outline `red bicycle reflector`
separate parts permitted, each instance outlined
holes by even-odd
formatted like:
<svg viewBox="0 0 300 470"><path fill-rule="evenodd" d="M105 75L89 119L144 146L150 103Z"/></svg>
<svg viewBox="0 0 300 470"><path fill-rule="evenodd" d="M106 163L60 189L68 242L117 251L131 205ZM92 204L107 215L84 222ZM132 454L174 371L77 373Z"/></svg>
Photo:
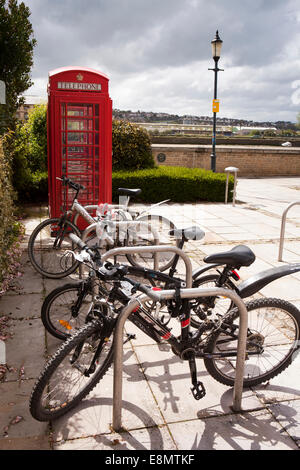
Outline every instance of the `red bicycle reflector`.
<svg viewBox="0 0 300 470"><path fill-rule="evenodd" d="M240 280L240 276L237 272L236 270L232 270L231 273L235 280Z"/></svg>
<svg viewBox="0 0 300 470"><path fill-rule="evenodd" d="M183 328L187 327L190 323L190 319L188 317L188 319L181 321L181 327Z"/></svg>
<svg viewBox="0 0 300 470"><path fill-rule="evenodd" d="M152 290L157 291L161 291L162 289L158 287L152 287Z"/></svg>

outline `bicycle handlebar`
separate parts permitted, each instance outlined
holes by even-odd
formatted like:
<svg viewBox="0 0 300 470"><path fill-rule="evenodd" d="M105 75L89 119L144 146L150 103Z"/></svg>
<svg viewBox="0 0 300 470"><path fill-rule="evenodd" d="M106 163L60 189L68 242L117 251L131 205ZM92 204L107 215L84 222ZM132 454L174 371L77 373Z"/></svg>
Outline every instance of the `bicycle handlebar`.
<svg viewBox="0 0 300 470"><path fill-rule="evenodd" d="M151 298L155 301L158 301L160 298L152 289L140 283L124 276L128 273L128 267L125 265L115 265L109 262L108 262L97 270L98 275L104 279L102 280L123 280L129 282L137 290L145 294ZM98 251L90 248L76 235L70 232L69 237L79 248L86 251L90 256L94 261L99 255Z"/></svg>
<svg viewBox="0 0 300 470"><path fill-rule="evenodd" d="M84 190L85 188L84 186L74 182L69 178L63 175L62 178L57 177L55 178L61 181L63 185L67 185L71 188L77 191L82 190L80 189Z"/></svg>
<svg viewBox="0 0 300 470"><path fill-rule="evenodd" d="M97 250L94 250L92 249L86 244L76 235L72 233L71 232L68 236L80 249L84 250L90 255L93 260L97 259L99 256L99 254Z"/></svg>
<svg viewBox="0 0 300 470"><path fill-rule="evenodd" d="M139 291L145 294L155 301L159 301L160 300L160 296L153 291L152 288L126 277L124 277L123 280L128 282Z"/></svg>

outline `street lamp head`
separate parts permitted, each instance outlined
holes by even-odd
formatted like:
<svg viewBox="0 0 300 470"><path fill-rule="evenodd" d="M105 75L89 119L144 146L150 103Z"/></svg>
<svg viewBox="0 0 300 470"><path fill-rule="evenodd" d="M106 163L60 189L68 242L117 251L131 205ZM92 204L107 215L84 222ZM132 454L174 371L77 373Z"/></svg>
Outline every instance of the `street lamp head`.
<svg viewBox="0 0 300 470"><path fill-rule="evenodd" d="M224 42L220 39L219 34L217 29L215 39L211 41L212 49L212 55L214 60L218 61L220 57L221 53L222 43Z"/></svg>

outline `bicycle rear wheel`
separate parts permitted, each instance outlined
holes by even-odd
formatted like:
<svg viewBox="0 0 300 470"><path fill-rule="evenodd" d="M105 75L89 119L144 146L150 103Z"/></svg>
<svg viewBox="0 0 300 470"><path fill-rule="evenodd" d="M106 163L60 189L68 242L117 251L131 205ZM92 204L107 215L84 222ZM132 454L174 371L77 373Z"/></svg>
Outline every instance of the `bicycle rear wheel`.
<svg viewBox="0 0 300 470"><path fill-rule="evenodd" d="M78 331L76 335L72 336L59 348L55 354L46 365L39 378L34 386L30 399L30 411L32 416L39 421L49 421L60 417L65 414L77 405L93 389L106 373L112 363L113 357L113 349L112 345L113 335L109 338L105 338L101 352L95 365L95 371L88 376L86 375L99 342L103 340L101 331L102 327L102 323L100 320L89 323Z"/></svg>
<svg viewBox="0 0 300 470"><path fill-rule="evenodd" d="M163 216L150 214L136 218L135 221L149 224L157 233L159 241L159 245L167 245L178 246L180 240L177 239L169 234L170 231L176 228L173 222ZM127 243L128 246L149 246L154 245L154 237L152 232L144 227L138 227L134 229L134 234ZM125 255L129 262L134 266L143 267L153 269L154 267L154 254L150 252L148 253L138 253ZM175 256L175 252L158 252L158 268L160 271L164 271L171 267L173 261Z"/></svg>
<svg viewBox="0 0 300 470"><path fill-rule="evenodd" d="M281 299L265 298L249 302L246 306L248 313L248 326L245 367L244 372L244 387L254 386L269 380L279 374L290 365L294 354L299 347L300 313L295 306ZM239 312L235 307L226 318L226 322L229 326L226 331L219 330L211 336L205 352L210 354L223 353L233 353L237 351L237 342L239 323ZM235 378L236 362L237 357L205 357L204 362L207 370L212 377L223 384L233 386Z"/></svg>
<svg viewBox="0 0 300 470"><path fill-rule="evenodd" d="M28 243L28 255L32 265L38 272L46 277L56 279L62 278L69 275L75 271L79 264L70 253L67 253L68 250L75 250L74 245L68 236L69 232L81 237L81 231L73 224L67 220L62 222L60 218L51 218L42 222L33 230Z"/></svg>
<svg viewBox="0 0 300 470"><path fill-rule="evenodd" d="M208 318L212 319L216 317L216 315L223 315L235 306L229 298L225 298L221 296L216 296L214 297L200 297L196 299L192 299L190 302L191 308L191 326L195 328L199 328L203 321ZM220 276L219 274L212 274L201 277L193 282L193 288L213 288L218 287L217 281L218 283ZM234 290L235 287L231 281L227 280L222 287Z"/></svg>

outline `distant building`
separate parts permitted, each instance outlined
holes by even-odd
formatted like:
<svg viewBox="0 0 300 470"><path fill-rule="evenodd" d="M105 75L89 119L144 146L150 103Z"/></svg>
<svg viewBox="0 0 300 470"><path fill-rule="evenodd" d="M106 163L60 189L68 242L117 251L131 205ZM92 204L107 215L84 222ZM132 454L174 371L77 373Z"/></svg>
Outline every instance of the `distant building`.
<svg viewBox="0 0 300 470"><path fill-rule="evenodd" d="M238 129L238 133L242 135L248 135L250 132L254 130L259 132L263 132L267 130L272 130L276 132L277 128L275 127L268 127L252 126L254 127L246 126L240 126Z"/></svg>
<svg viewBox="0 0 300 470"><path fill-rule="evenodd" d="M137 123L140 127L144 127L147 131L156 133L156 134L160 133L181 134L197 134L199 135L204 134L211 133L212 129L212 124L204 124L200 125L192 124L182 124L159 122L139 122ZM231 135L232 131L232 126L222 126L217 124L217 133L226 133L226 135Z"/></svg>
<svg viewBox="0 0 300 470"><path fill-rule="evenodd" d="M27 121L29 114L30 111L34 108L35 104L22 104L18 109L16 115L17 119L21 121Z"/></svg>

